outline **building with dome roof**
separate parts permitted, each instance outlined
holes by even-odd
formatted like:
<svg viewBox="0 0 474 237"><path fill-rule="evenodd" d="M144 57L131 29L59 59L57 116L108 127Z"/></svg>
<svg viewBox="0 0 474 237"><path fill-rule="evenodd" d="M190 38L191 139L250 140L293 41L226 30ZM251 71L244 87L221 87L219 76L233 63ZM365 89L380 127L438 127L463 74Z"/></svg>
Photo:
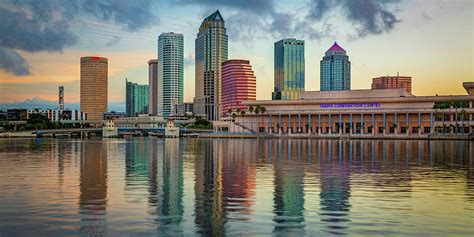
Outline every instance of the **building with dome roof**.
<svg viewBox="0 0 474 237"><path fill-rule="evenodd" d="M349 90L351 89L350 76L350 62L345 50L335 42L326 52L323 58L320 63L320 91L334 91Z"/></svg>

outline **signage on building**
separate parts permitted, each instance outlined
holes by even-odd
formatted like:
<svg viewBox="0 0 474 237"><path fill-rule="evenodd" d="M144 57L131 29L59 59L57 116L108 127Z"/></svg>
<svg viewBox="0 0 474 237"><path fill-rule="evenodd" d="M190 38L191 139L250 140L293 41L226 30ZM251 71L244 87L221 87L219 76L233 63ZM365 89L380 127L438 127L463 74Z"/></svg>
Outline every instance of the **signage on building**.
<svg viewBox="0 0 474 237"><path fill-rule="evenodd" d="M341 103L339 104L320 104L320 108L323 109L349 109L370 108L376 108L381 107L381 103Z"/></svg>

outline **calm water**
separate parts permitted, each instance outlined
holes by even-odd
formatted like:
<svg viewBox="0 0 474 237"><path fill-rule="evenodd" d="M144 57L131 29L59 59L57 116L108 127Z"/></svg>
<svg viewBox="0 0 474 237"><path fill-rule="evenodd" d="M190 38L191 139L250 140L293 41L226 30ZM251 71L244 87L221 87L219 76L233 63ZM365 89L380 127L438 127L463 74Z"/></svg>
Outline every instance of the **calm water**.
<svg viewBox="0 0 474 237"><path fill-rule="evenodd" d="M414 235L419 236L474 235L474 142L456 141L338 141L278 140L230 140L133 138L128 140L76 140L22 139L0 140L0 236L46 235L121 236L165 235L170 236L215 235L275 235L279 236L324 235Z"/></svg>

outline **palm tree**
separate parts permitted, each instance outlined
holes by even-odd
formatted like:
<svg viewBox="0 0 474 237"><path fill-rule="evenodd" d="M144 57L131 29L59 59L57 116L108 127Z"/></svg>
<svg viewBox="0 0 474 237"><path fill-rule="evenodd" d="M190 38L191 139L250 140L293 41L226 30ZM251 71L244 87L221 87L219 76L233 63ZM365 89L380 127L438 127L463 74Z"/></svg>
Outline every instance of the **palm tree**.
<svg viewBox="0 0 474 237"><path fill-rule="evenodd" d="M266 112L266 108L264 106L260 106L260 112L262 115Z"/></svg>
<svg viewBox="0 0 474 237"><path fill-rule="evenodd" d="M255 112L254 111L254 107L253 106L249 106L248 111L251 113Z"/></svg>
<svg viewBox="0 0 474 237"><path fill-rule="evenodd" d="M231 116L233 112L231 108L230 107L227 111L229 116Z"/></svg>
<svg viewBox="0 0 474 237"><path fill-rule="evenodd" d="M460 112L461 115L462 133L464 133L464 121L466 118L467 113L465 109L463 108Z"/></svg>
<svg viewBox="0 0 474 237"><path fill-rule="evenodd" d="M248 111L250 114L254 112L255 108L253 106L249 106ZM252 126L252 121L250 117L250 123Z"/></svg>
<svg viewBox="0 0 474 237"><path fill-rule="evenodd" d="M256 115L256 121L257 119L256 123L257 127L257 131L258 135L260 133L259 124L259 118L258 114L260 113L260 105L257 105L254 110L254 112Z"/></svg>

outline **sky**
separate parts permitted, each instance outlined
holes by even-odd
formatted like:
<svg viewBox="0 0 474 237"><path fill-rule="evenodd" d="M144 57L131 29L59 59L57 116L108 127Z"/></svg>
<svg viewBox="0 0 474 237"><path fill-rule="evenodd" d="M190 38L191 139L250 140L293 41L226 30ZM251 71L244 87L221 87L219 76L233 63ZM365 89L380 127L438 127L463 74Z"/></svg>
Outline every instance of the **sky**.
<svg viewBox="0 0 474 237"><path fill-rule="evenodd" d="M412 93L416 95L453 94L466 94L462 86L462 81L474 81L474 1L470 0L170 0L166 1L138 0L74 0L0 0L0 103L14 103L33 98L57 101L58 85L65 85L65 103L79 103L80 56L98 56L107 57L109 61L109 103L125 104L125 79L142 84L148 84L148 61L157 57L157 36L164 32L184 33L185 69L184 73L185 101L192 101L194 96L194 41L203 18L219 9L224 19L229 37L229 59L249 59L257 76L257 99L270 99L273 88L273 43L284 38L305 39L305 90L319 90L319 63L326 50L336 41L346 50L351 62L351 89L370 89L371 78L387 75L397 75L412 76Z"/></svg>

